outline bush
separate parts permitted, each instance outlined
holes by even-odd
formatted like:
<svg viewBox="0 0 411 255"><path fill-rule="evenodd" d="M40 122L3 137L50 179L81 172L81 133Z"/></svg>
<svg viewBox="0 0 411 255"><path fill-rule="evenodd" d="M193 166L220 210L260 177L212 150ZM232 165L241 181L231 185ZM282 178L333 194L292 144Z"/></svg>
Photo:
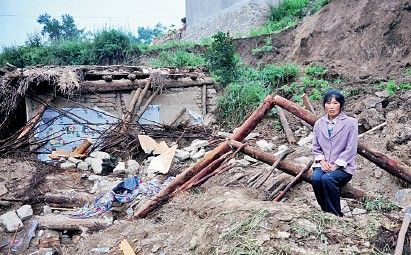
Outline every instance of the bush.
<svg viewBox="0 0 411 255"><path fill-rule="evenodd" d="M34 46L14 46L10 47L5 47L2 54L0 54L0 64L3 65L7 63L13 64L17 67L21 68L27 66L32 66L38 64L45 63L45 64L49 63L50 59L49 53L47 47L39 46L40 47Z"/></svg>
<svg viewBox="0 0 411 255"><path fill-rule="evenodd" d="M254 111L256 108L263 100L268 94L266 89L261 82L255 81L251 81L246 83L240 83L236 82L231 84L227 87L225 92L223 96L219 99L218 103L217 114L217 119L219 122L223 122L230 127L235 126L242 122L248 116L250 112Z"/></svg>
<svg viewBox="0 0 411 255"><path fill-rule="evenodd" d="M74 40L70 41L62 41L58 43L51 44L48 50L50 55L50 64L63 65L76 65L97 64L95 63L90 63L91 46L87 41L83 42L79 40Z"/></svg>
<svg viewBox="0 0 411 255"><path fill-rule="evenodd" d="M219 32L213 36L214 41L212 43L210 47L208 47L205 55L206 63L209 68L211 73L216 76L217 81L225 85L238 79L239 75L238 74L239 63L240 61L234 50L234 43L232 38L228 34L221 32Z"/></svg>
<svg viewBox="0 0 411 255"><path fill-rule="evenodd" d="M128 52L131 48L131 41L128 35L124 32L112 29L108 31L103 31L97 34L94 39L91 45L92 51L92 62L102 64L112 65L113 64L119 64L123 63Z"/></svg>

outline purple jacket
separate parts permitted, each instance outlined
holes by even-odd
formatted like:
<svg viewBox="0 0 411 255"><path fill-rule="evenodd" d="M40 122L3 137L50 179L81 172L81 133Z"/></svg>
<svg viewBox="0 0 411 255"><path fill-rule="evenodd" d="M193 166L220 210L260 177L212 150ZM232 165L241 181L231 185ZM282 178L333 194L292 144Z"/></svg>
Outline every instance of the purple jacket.
<svg viewBox="0 0 411 255"><path fill-rule="evenodd" d="M328 135L328 116L326 115L317 120L314 126L313 151L315 162L312 167L320 167L319 161L324 160L330 163L343 167L346 172L350 174L354 174L355 168L354 160L357 153L358 139L358 123L356 119L349 117L342 112L336 117L336 123L333 129L331 136Z"/></svg>

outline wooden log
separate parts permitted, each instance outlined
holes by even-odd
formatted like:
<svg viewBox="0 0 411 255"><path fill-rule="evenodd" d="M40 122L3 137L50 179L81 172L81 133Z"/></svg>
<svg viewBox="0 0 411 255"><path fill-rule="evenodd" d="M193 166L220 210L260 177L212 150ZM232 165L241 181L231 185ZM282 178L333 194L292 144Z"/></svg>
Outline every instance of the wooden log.
<svg viewBox="0 0 411 255"><path fill-rule="evenodd" d="M111 82L107 82L103 80L93 81L84 81L79 84L84 91L99 92L128 91L132 90L136 90L138 88L143 88L146 84L146 80L136 80L132 81L127 79L123 79L121 80L114 80ZM210 77L205 77L200 79L194 80L172 80L174 79L165 80L165 88L181 88L186 87L197 86L210 85L215 84L215 80Z"/></svg>
<svg viewBox="0 0 411 255"><path fill-rule="evenodd" d="M185 106L184 108L180 110L180 111L176 116L170 123L169 126L173 126L180 117L185 113L186 109Z"/></svg>
<svg viewBox="0 0 411 255"><path fill-rule="evenodd" d="M23 130L19 135L17 138L18 139L22 138L24 136L33 129L36 123L38 122L45 111L47 107L47 104L49 104L54 100L55 96L53 95L49 95L46 99L44 104L43 104L39 106L36 113L32 119L28 122Z"/></svg>
<svg viewBox="0 0 411 255"><path fill-rule="evenodd" d="M310 112L315 114L315 111L307 95L304 93L301 97L304 105Z"/></svg>
<svg viewBox="0 0 411 255"><path fill-rule="evenodd" d="M163 84L157 88L147 100L141 111L138 114L135 120L132 121L138 122L141 117L147 109L148 108L150 104L158 94L164 86L164 84Z"/></svg>
<svg viewBox="0 0 411 255"><path fill-rule="evenodd" d="M359 142L357 150L358 153L389 173L411 184L411 168L405 164L394 158L385 154L369 148L363 144ZM277 95L274 97L275 103L284 109L289 111L298 117L302 119L313 126L319 118L318 116L304 109L297 104L294 103Z"/></svg>
<svg viewBox="0 0 411 255"><path fill-rule="evenodd" d="M92 142L90 138L86 138L83 142L83 143L78 146L73 152L75 154L84 154L90 146L91 146Z"/></svg>
<svg viewBox="0 0 411 255"><path fill-rule="evenodd" d="M120 92L116 92L116 96L115 101L117 106L116 108L118 116L118 118L122 118L123 113L121 101L121 94Z"/></svg>
<svg viewBox="0 0 411 255"><path fill-rule="evenodd" d="M175 191L183 191L191 187L193 183L202 178L208 174L213 171L220 166L225 159L229 156L230 152L228 152L215 160L212 162L207 166L200 171L194 176L187 181Z"/></svg>
<svg viewBox="0 0 411 255"><path fill-rule="evenodd" d="M82 206L89 201L93 201L93 197L87 193L83 192L85 193L77 194L78 196L77 197L73 197L68 195L59 194L49 193L44 194L44 201L49 204L53 204L55 205L60 204L62 208L63 207L67 207Z"/></svg>
<svg viewBox="0 0 411 255"><path fill-rule="evenodd" d="M38 222L38 228L41 229L67 230L81 230L84 228L94 228L98 226L103 227L108 226L109 224L106 219L102 218L92 218L76 219L61 215L47 215L45 216L40 216L36 218Z"/></svg>
<svg viewBox="0 0 411 255"><path fill-rule="evenodd" d="M218 157L226 153L231 150L227 142L223 142L216 148L205 155L205 157L192 166L186 169L156 195L140 207L133 217L133 219L140 217L145 217L148 213L167 200L171 196L172 192L185 182L212 162ZM234 134L231 139L237 141L242 141L258 124L274 106L273 101L273 97L269 94L262 103Z"/></svg>
<svg viewBox="0 0 411 255"><path fill-rule="evenodd" d="M276 195L282 190L286 187L286 184L282 183L273 191L271 191L273 192L269 195L268 200L271 200L269 201L273 200Z"/></svg>
<svg viewBox="0 0 411 255"><path fill-rule="evenodd" d="M202 111L203 115L206 115L207 113L206 105L207 93L207 86L205 83L202 87L202 95L201 99Z"/></svg>
<svg viewBox="0 0 411 255"><path fill-rule="evenodd" d="M288 143L294 145L297 143L292 130L288 122L283 110L278 106L276 106L277 111L279 115L280 121L285 133Z"/></svg>
<svg viewBox="0 0 411 255"><path fill-rule="evenodd" d="M265 163L272 165L277 159L275 155L265 152L251 146L246 145L242 152ZM288 174L295 176L300 172L301 166L296 164L292 161L286 159L282 159L278 164L277 169L278 169ZM343 196L349 198L359 199L365 196L367 194L362 190L354 187L347 183L341 190ZM311 183L311 179L312 171L309 171L301 175L301 179L306 182ZM236 141L229 141L229 145L234 148L239 148L237 147L244 145L240 142Z"/></svg>
<svg viewBox="0 0 411 255"><path fill-rule="evenodd" d="M274 200L274 201L278 202L286 193L300 178L302 174L309 170L313 163L313 162L314 161L310 160L306 167L301 171L300 172L286 187Z"/></svg>
<svg viewBox="0 0 411 255"><path fill-rule="evenodd" d="M192 178L185 184L183 186L187 186L182 190L186 190L192 187L200 184L204 182L214 175L219 173L219 172L227 170L232 168L234 166L231 164L227 164L227 162L233 158L241 151L242 147L236 149L236 151L229 156L230 152L227 153L222 156L219 160L223 159L224 161L217 167L209 167L214 164L217 160L212 163L207 167L200 171L197 175ZM185 185L188 183L189 183L189 185Z"/></svg>
<svg viewBox="0 0 411 255"><path fill-rule="evenodd" d="M128 111L126 115L127 115L124 119L125 122L130 122L134 115L135 111L136 104L142 90L141 88L137 88L137 90L135 91L131 101L130 102L129 106L127 110Z"/></svg>
<svg viewBox="0 0 411 255"><path fill-rule="evenodd" d="M410 214L406 213L404 217L402 225L400 231L398 235L397 242L394 255L401 255L403 254L403 250L406 233L407 233L410 221Z"/></svg>
<svg viewBox="0 0 411 255"><path fill-rule="evenodd" d="M149 88L152 83L153 79L153 75L150 75L150 76L144 88L140 94L138 98L138 100L136 104L133 108L133 114L135 110L137 113L143 100L147 93L148 88ZM133 118L129 119L131 120L134 120L134 117L133 115Z"/></svg>
<svg viewBox="0 0 411 255"><path fill-rule="evenodd" d="M267 172L263 176L253 187L257 188L257 189L261 187L272 173L275 169L281 160L283 159L289 154L295 151L293 150L295 149L289 148L286 149L281 151L276 155L277 159L276 160Z"/></svg>

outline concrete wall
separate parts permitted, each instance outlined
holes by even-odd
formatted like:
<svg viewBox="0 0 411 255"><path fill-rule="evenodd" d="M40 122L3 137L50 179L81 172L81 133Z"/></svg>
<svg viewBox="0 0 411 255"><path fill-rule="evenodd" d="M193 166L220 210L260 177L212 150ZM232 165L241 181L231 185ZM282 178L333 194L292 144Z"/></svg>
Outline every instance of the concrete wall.
<svg viewBox="0 0 411 255"><path fill-rule="evenodd" d="M228 32L232 35L246 35L252 30L264 26L267 22L267 18L269 14L270 5L278 6L280 0L202 0L186 0L186 30L183 34L183 40L200 41L204 37L210 37L219 31Z"/></svg>
<svg viewBox="0 0 411 255"><path fill-rule="evenodd" d="M179 121L184 120L191 120L194 118L190 115L190 111L203 115L202 94L202 86L191 86L193 87L175 88L169 88L164 90L161 94L156 96L151 105L159 105L159 123L168 124L173 121L183 108L187 110ZM53 104L60 108L80 108L83 106L93 110L96 106L100 110L106 112L115 117L121 119L123 114L122 108L127 109L134 94L134 91L126 92L121 92L100 94L101 98L94 95L89 95L85 94L78 98L67 100L64 98L58 98L54 100ZM207 113L215 110L217 102L216 99L216 91L212 85L208 85L206 91L206 107ZM39 105L37 102L26 98L26 103L27 119L31 119L34 115ZM150 95L148 92L141 106L142 107ZM122 107L117 107L120 103Z"/></svg>

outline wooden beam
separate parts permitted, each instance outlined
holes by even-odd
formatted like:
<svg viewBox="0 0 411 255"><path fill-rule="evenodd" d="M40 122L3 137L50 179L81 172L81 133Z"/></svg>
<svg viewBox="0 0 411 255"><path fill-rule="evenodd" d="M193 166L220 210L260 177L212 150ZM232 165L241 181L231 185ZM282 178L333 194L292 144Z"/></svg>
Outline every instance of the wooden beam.
<svg viewBox="0 0 411 255"><path fill-rule="evenodd" d="M310 160L306 167L301 170L298 174L286 187L274 200L276 202L280 201L280 200L293 185L300 179L301 175L310 169L314 161Z"/></svg>
<svg viewBox="0 0 411 255"><path fill-rule="evenodd" d="M49 104L54 100L55 96L53 95L49 95L46 99L44 103L38 107L37 111L34 117L28 122L23 130L19 135L17 139L19 139L26 135L28 133L33 129L35 125L40 119L47 108L47 104Z"/></svg>
<svg viewBox="0 0 411 255"><path fill-rule="evenodd" d="M289 143L289 144L293 145L297 144L297 142L295 138L292 130L288 122L284 112L280 107L276 105L276 107L280 120L282 126L286 136L286 138Z"/></svg>
<svg viewBox="0 0 411 255"><path fill-rule="evenodd" d="M81 88L86 91L98 92L102 92L125 91L134 90L138 88L142 88L146 85L147 79L141 80L136 80L132 81L127 79L122 79L120 80L114 80L111 82L107 82L103 80L93 81L84 81L80 83ZM210 85L215 84L215 80L210 77L205 77L200 79L194 80L190 79L184 80L175 79L177 80L171 79L165 80L165 88L174 88L196 86Z"/></svg>

